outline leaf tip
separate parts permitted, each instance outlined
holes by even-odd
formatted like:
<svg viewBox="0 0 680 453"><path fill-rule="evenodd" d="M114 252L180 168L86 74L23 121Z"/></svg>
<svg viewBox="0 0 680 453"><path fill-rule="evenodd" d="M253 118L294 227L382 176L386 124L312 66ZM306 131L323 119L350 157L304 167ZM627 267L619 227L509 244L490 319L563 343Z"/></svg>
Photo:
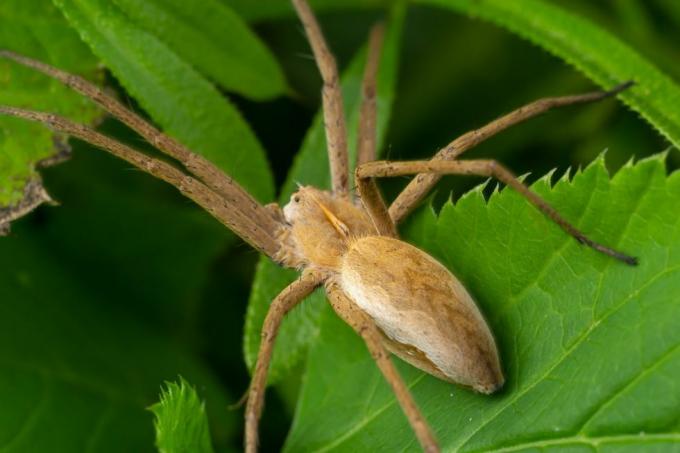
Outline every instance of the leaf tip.
<svg viewBox="0 0 680 453"><path fill-rule="evenodd" d="M172 452L193 451L207 453L212 451L206 412L204 403L199 397L196 390L180 375L177 382L167 381L161 391L159 401L147 408L155 415L154 424L156 432L156 444L160 452Z"/></svg>

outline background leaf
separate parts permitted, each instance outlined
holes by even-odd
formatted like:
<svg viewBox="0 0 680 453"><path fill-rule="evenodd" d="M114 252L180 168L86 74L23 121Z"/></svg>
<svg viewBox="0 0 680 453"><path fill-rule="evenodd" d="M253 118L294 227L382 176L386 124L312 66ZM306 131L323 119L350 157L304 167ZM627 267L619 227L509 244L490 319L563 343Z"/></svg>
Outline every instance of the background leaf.
<svg viewBox="0 0 680 453"><path fill-rule="evenodd" d="M316 292L301 306L295 309L284 321L278 336L270 370L270 382L279 379L299 362L318 333L318 322L320 310L325 304L325 296L320 292ZM246 361L249 368L253 368L259 348L260 333L264 318L271 302L282 289L293 281L298 272L282 269L267 259L262 258L259 263L247 312L244 343ZM306 136L282 190L280 201L282 205L286 204L297 183L319 187L328 188L330 183L322 116L318 113ZM405 10L403 3L393 9L387 30L381 60L377 94L378 110L379 145L383 143L395 90L398 59L398 49ZM348 120L349 138L351 161L355 159L356 152L355 147L365 54L362 50L342 76L342 87Z"/></svg>
<svg viewBox="0 0 680 453"><path fill-rule="evenodd" d="M161 453L181 453L185 452L206 453L213 453L211 444L207 417L204 404L200 399L194 388L181 377L179 383L171 382L166 383L166 387L162 390L159 402L151 406L150 410L155 414L156 444Z"/></svg>
<svg viewBox="0 0 680 453"><path fill-rule="evenodd" d="M63 67L93 80L102 78L96 67L97 61L70 28L57 9L52 4L36 1L8 0L0 3L0 49L10 49ZM0 207L16 204L22 198L24 187L28 181L37 178L36 164L56 153L52 133L43 127L3 116L0 120ZM82 122L91 123L98 114L97 109L76 94L43 76L6 60L0 60L0 104L36 108L62 113Z"/></svg>
<svg viewBox="0 0 680 453"><path fill-rule="evenodd" d="M284 76L277 62L264 44L228 6L216 0L207 0L195 3L178 0L153 0L142 2L134 0L115 0L116 4L130 17L146 30L152 32L174 51L179 57L195 66L200 71L227 90L236 92L250 98L262 100L284 94L286 87Z"/></svg>
<svg viewBox="0 0 680 453"><path fill-rule="evenodd" d="M256 21L269 20L282 17L292 17L295 13L289 0L260 0L256 3L249 0L220 0L233 8L240 16L249 21ZM359 8L364 9L384 7L394 2L394 0L311 0L309 3L316 13L332 10L342 10Z"/></svg>
<svg viewBox="0 0 680 453"><path fill-rule="evenodd" d="M549 188L547 176L533 186L563 213L592 236L639 256L642 263L633 269L579 246L515 193L505 189L486 202L481 189L470 192L454 205L448 203L437 217L427 208L421 210L406 227L406 238L435 255L458 276L477 300L497 337L507 380L504 390L493 396L479 395L443 382L400 362L400 370L446 451L572 451L582 449L610 451L671 450L680 444L677 422L680 388L675 377L680 371L680 335L677 297L680 263L680 227L675 209L680 199L680 173L666 177L662 156L624 167L611 181L601 159L571 181L562 178L554 188ZM408 451L417 449L417 443L391 393L358 338L327 309L320 336L311 349L304 384L286 451L352 451L361 450Z"/></svg>
<svg viewBox="0 0 680 453"><path fill-rule="evenodd" d="M53 247L41 228L24 225L16 229L12 239L0 241L0 292L2 296L0 307L0 397L3 402L0 412L0 444L6 452L41 451L149 451L153 445L152 415L146 409L157 397L159 382L176 377L179 372L200 385L213 409L212 415L217 427L216 435L222 444L234 428L236 414L225 411L228 399L212 374L186 349L151 329L111 303L104 303L109 295L82 286L81 277Z"/></svg>
<svg viewBox="0 0 680 453"><path fill-rule="evenodd" d="M110 304L118 309L123 309L154 328L173 337L194 343L198 333L196 324L201 308L201 295L208 282L214 264L229 246L235 242L235 236L214 219L187 201L173 187L156 180L99 150L79 142L74 145L74 156L68 164L45 172L46 184L62 204L41 213L41 234L80 278L80 285L97 293L106 288L107 299L98 300L98 304ZM110 136L126 138L124 126L107 120L99 129Z"/></svg>
<svg viewBox="0 0 680 453"><path fill-rule="evenodd" d="M573 15L542 0L528 0L521 2L509 2L501 0L417 0L421 2L448 8L491 21L539 45L573 65L601 86L608 88L629 80L634 80L637 86L619 95L624 102L639 113L677 147L680 143L680 88L666 75L634 50L603 29L578 16Z"/></svg>
<svg viewBox="0 0 680 453"><path fill-rule="evenodd" d="M263 150L253 133L236 109L213 86L159 40L133 23L113 4L104 0L55 0L74 27L130 93L162 127L164 131L178 139L192 150L204 155L240 183L260 201L269 201L273 195L273 184Z"/></svg>

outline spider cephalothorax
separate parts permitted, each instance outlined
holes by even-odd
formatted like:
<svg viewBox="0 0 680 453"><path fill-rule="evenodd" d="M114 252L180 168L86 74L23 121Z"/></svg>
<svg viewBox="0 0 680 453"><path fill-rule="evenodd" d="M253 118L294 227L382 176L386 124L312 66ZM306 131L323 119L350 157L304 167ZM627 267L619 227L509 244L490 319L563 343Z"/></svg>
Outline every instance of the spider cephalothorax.
<svg viewBox="0 0 680 453"><path fill-rule="evenodd" d="M94 144L156 177L171 184L262 253L282 265L300 270L302 275L279 294L272 303L263 325L261 344L248 395L246 414L246 450L251 453L257 449L257 426L263 407L266 378L276 336L284 316L318 287L324 287L333 310L363 338L373 358L393 390L422 447L429 452L439 451L437 441L388 355L387 350L434 376L490 394L504 383L495 342L488 326L469 293L452 273L426 253L398 239L397 225L412 211L443 174L462 174L493 177L513 188L580 243L631 265L636 259L591 240L497 162L489 160L458 160L459 155L504 129L556 107L599 100L614 95L632 84L626 82L608 91L540 100L518 109L449 143L429 161L399 162L376 161L376 118L375 85L383 28L376 26L370 37L359 126L358 163L354 176L360 202L353 201L350 190L345 121L336 65L313 14L305 0L292 0L305 28L324 82L323 102L332 191L301 186L283 209L273 205L263 206L213 164L160 131L88 81L45 64L7 51L0 51L0 56L33 68L59 80L87 96L183 166L182 170L113 140L89 128L52 114L2 106L0 113L45 123L55 130ZM390 206L385 205L374 178L417 174Z"/></svg>
<svg viewBox="0 0 680 453"><path fill-rule="evenodd" d="M282 242L287 244L286 250L289 256L283 257L281 261L284 265L297 268L313 267L325 270L339 270L342 256L346 253L348 244L347 235L356 238L377 233L368 214L361 208L345 198L335 197L332 193L309 186L299 188L291 197L289 202L283 208L283 217L287 225L280 232Z"/></svg>

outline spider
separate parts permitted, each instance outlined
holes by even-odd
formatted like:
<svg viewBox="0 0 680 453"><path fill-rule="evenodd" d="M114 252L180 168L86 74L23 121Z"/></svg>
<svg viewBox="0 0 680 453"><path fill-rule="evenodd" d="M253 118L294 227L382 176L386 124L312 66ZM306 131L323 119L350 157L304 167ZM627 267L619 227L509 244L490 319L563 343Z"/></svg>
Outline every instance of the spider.
<svg viewBox="0 0 680 453"><path fill-rule="evenodd" d="M306 33L323 81L322 98L332 191L301 185L283 208L273 204L263 206L220 169L171 138L89 82L38 61L7 51L0 51L0 56L37 70L60 81L95 102L145 138L149 143L181 164L183 170L124 145L88 127L49 113L0 106L0 113L38 122L92 144L171 184L262 253L283 266L298 269L302 274L273 300L263 325L260 349L247 395L245 445L247 453L257 451L257 430L264 403L266 378L278 329L287 313L318 287L323 286L334 311L362 337L370 353L393 390L424 451L440 451L435 437L393 364L389 352L435 377L489 394L502 387L504 380L495 340L475 302L460 282L442 265L422 251L398 239L397 225L418 205L443 174L491 176L515 190L580 243L633 266L637 259L595 242L578 230L502 165L492 160L458 160L460 155L490 137L518 123L557 107L596 101L613 96L632 85L628 82L606 91L538 100L519 108L482 127L462 135L440 150L431 160L403 162L376 161L376 81L383 34L380 23L372 29L362 87L357 166L353 173L358 196L351 195L346 129L337 68L315 16L305 0L292 0ZM375 178L417 175L388 207L377 186Z"/></svg>

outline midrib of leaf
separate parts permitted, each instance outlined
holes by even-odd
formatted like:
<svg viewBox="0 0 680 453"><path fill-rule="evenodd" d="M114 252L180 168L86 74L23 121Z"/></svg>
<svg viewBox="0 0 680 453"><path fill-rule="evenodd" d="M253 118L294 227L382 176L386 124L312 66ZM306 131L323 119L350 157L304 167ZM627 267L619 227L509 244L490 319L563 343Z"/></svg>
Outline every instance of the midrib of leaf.
<svg viewBox="0 0 680 453"><path fill-rule="evenodd" d="M505 453L520 451L532 448L544 448L554 446L559 446L579 443L591 446L597 448L604 444L613 443L638 443L642 442L657 443L667 441L676 442L680 441L680 434L645 434L641 433L636 435L623 434L619 435L597 437L577 436L573 436L557 439L524 443L502 448L489 450L490 452Z"/></svg>
<svg viewBox="0 0 680 453"><path fill-rule="evenodd" d="M415 0L420 3L437 5L491 21L531 41L571 64L597 83L606 88L628 80L634 80L638 86L619 95L622 100L634 110L638 112L676 147L680 146L680 89L670 78L642 56L623 42L603 29L554 5L538 0L526 0L519 2L500 0L473 1L469 0Z"/></svg>
<svg viewBox="0 0 680 453"><path fill-rule="evenodd" d="M588 415L585 421L583 421L580 430L575 434L578 436L588 437L586 431L589 423L599 414L603 412L603 410L611 406L615 400L621 396L625 391L631 388L643 378L647 376L651 372L655 370L672 358L674 353L680 351L680 343L670 349L649 366L642 369L639 373L609 396L607 400L600 404L592 413Z"/></svg>

